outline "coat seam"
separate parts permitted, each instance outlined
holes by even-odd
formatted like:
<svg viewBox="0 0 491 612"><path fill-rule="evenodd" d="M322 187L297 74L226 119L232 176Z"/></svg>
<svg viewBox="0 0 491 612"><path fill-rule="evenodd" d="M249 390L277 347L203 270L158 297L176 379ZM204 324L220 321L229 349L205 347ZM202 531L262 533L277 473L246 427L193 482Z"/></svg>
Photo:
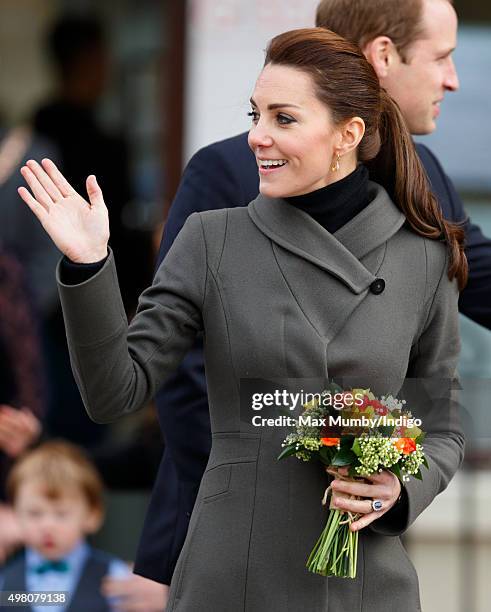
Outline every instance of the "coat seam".
<svg viewBox="0 0 491 612"><path fill-rule="evenodd" d="M258 470L259 458L261 451L261 444L262 440L260 437L259 441L258 452L258 460L255 466L254 489L254 494L252 502L252 514L250 523L249 534L248 546L247 551L247 557L245 577L244 584L244 603L243 612L247 612L247 587L250 557L251 544L252 540L252 535L254 523L254 519L256 507L257 483Z"/></svg>
<svg viewBox="0 0 491 612"><path fill-rule="evenodd" d="M208 261L208 250L207 246L206 237L203 224L202 215L199 216L200 222L200 226L204 245L205 257L205 275L203 291L203 295L201 305L201 309L203 312L206 298L208 283L208 268L209 270Z"/></svg>
<svg viewBox="0 0 491 612"><path fill-rule="evenodd" d="M447 259L448 255L446 255L444 261L441 273L437 284L435 288L429 308L423 325L417 341L417 353L420 354L420 345L421 339L425 332L427 328L436 299L440 289L441 284L447 265ZM426 274L428 279L428 264ZM425 246L426 249L426 243ZM429 286L429 280L428 283Z"/></svg>
<svg viewBox="0 0 491 612"><path fill-rule="evenodd" d="M217 290L218 298L220 301L224 318L227 335L227 340L231 366L233 371L236 385L239 392L240 392L240 386L238 382L238 377L236 367L234 362L232 348L231 343L231 339L229 323L223 297L220 288L219 284L218 279L211 268L209 268L210 276L214 280Z"/></svg>
<svg viewBox="0 0 491 612"><path fill-rule="evenodd" d="M228 229L228 225L229 213L228 209L226 209L225 221L225 225L223 233L223 237L222 244L219 256L218 258L216 271L218 275L218 273L221 263L222 258L225 248L226 241Z"/></svg>

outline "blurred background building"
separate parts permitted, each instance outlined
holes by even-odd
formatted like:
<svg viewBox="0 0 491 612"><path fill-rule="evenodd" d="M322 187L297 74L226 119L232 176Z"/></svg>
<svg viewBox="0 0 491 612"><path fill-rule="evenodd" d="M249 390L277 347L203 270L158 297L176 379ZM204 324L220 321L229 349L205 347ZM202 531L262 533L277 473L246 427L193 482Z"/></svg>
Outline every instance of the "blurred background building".
<svg viewBox="0 0 491 612"><path fill-rule="evenodd" d="M130 317L135 304L130 291L136 291L151 277L153 256L159 241L165 217L185 163L199 147L249 129L248 100L261 65L267 41L281 31L313 24L317 0L104 0L2 0L0 4L0 125L4 131L29 123L38 108L57 95L59 78L45 43L48 33L62 16L96 17L103 29L107 51L107 79L93 108L95 121L103 134L117 136L125 149L127 192L114 203L121 244L133 245L119 274L128 275L129 293L127 308ZM460 368L468 412L472 414L474 433L469 442L467 466L419 520L408 536L407 545L420 574L424 611L483 612L490 607L491 525L491 422L488 399L491 395L491 333L462 317L463 348ZM454 56L460 79L461 91L446 96L436 133L421 140L435 152L463 198L469 215L491 236L490 104L491 94L491 4L486 0L455 0L460 20L459 43ZM147 412L95 434L96 445L89 439L77 440L92 448L109 484L120 489L110 496L110 520L101 536L107 548L130 558L140 528L146 488L150 485L163 445L150 406ZM146 440L153 439L152 449L141 460L141 440ZM116 154L106 156L108 173L121 171L113 166ZM55 428L71 427L69 422L48 416ZM145 256L134 258L136 244ZM131 492L143 487L143 495ZM104 170L99 175L104 188Z"/></svg>

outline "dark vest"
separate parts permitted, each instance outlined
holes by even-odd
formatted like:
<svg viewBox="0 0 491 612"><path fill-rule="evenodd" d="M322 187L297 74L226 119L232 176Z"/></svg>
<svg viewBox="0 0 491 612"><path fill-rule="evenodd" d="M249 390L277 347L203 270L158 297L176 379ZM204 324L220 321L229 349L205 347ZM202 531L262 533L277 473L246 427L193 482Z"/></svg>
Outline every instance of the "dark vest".
<svg viewBox="0 0 491 612"><path fill-rule="evenodd" d="M111 557L102 551L91 550L84 566L79 580L66 611L67 612L109 612L110 609L105 599L100 592L101 579L108 573ZM25 579L26 573L25 553L21 553L5 566L4 572L4 581L2 591L27 591ZM15 609L27 612L32 612L31 606L14 607L0 606L0 612L10 612ZM56 605L53 610L57 609Z"/></svg>

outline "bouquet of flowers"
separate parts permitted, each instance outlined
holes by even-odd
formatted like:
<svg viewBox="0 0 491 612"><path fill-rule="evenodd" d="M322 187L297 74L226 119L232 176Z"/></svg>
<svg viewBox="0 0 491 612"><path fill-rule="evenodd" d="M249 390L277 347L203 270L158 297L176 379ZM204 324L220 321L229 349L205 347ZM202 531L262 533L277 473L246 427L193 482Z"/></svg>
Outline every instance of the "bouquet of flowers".
<svg viewBox="0 0 491 612"><path fill-rule="evenodd" d="M362 482L366 477L386 469L391 471L404 483L410 475L422 480L421 465L428 467L422 444L425 435L418 426L421 422L404 409L405 401L397 399L390 395L377 398L367 389L353 389L347 392L333 382L312 401L303 405L304 411L297 420L296 429L286 437L282 445L283 450L277 459L282 459L293 455L303 461L318 460L324 465L326 472L336 479ZM350 531L350 524L360 517L356 514L331 507L326 525L307 561L309 571L327 576L356 578L358 541L358 531ZM324 506L331 491L330 485L326 490L322 502ZM340 468L344 468L345 475L340 473Z"/></svg>

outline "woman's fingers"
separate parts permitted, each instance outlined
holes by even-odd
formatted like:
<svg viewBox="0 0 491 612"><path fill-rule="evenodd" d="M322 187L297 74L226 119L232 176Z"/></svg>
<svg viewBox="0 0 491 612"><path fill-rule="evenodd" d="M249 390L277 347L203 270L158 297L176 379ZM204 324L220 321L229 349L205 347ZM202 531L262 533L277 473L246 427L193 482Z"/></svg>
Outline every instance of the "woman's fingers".
<svg viewBox="0 0 491 612"><path fill-rule="evenodd" d="M66 197L75 194L76 192L56 166L50 159L46 158L41 161L42 166L53 182L59 190L62 195Z"/></svg>
<svg viewBox="0 0 491 612"><path fill-rule="evenodd" d="M398 478L391 472L387 470L382 470L381 472L377 472L366 477L367 480L374 483L387 483L392 482L393 478Z"/></svg>
<svg viewBox="0 0 491 612"><path fill-rule="evenodd" d="M335 480L331 483L334 507L360 515L357 520L350 523L350 531L357 531L364 528L390 510L398 498L400 490L400 484L396 476L387 469L366 478L369 482ZM372 507L373 498L382 501L382 508L378 511L374 511ZM352 499L344 497L346 495L363 499Z"/></svg>
<svg viewBox="0 0 491 612"><path fill-rule="evenodd" d="M340 492L361 497L365 497L369 498L380 497L387 493L386 487L382 485L369 484L358 482L354 482L335 480L331 485L333 491Z"/></svg>
<svg viewBox="0 0 491 612"><path fill-rule="evenodd" d="M54 203L50 196L31 169L27 166L23 166L21 169L21 173L24 178L31 189L36 200L47 210L49 210L49 207Z"/></svg>
<svg viewBox="0 0 491 612"><path fill-rule="evenodd" d="M60 191L53 181L42 167L34 160L29 160L26 164L29 168L34 174L38 180L50 197L53 202L56 202L62 199L62 195Z"/></svg>
<svg viewBox="0 0 491 612"><path fill-rule="evenodd" d="M42 223L43 218L48 214L49 208L47 205L42 204L37 201L25 187L18 188L18 192L20 196Z"/></svg>
<svg viewBox="0 0 491 612"><path fill-rule="evenodd" d="M362 514L366 514L373 511L371 504L373 500L363 499L352 499L336 496L335 495L333 502L334 508L349 511L353 513Z"/></svg>
<svg viewBox="0 0 491 612"><path fill-rule="evenodd" d="M90 175L86 181L86 186L87 192L91 206L104 206L104 202L102 192L100 188L94 175Z"/></svg>
<svg viewBox="0 0 491 612"><path fill-rule="evenodd" d="M366 527L385 513L382 511L377 512L373 511L372 512L365 514L350 524L350 531L358 531Z"/></svg>

